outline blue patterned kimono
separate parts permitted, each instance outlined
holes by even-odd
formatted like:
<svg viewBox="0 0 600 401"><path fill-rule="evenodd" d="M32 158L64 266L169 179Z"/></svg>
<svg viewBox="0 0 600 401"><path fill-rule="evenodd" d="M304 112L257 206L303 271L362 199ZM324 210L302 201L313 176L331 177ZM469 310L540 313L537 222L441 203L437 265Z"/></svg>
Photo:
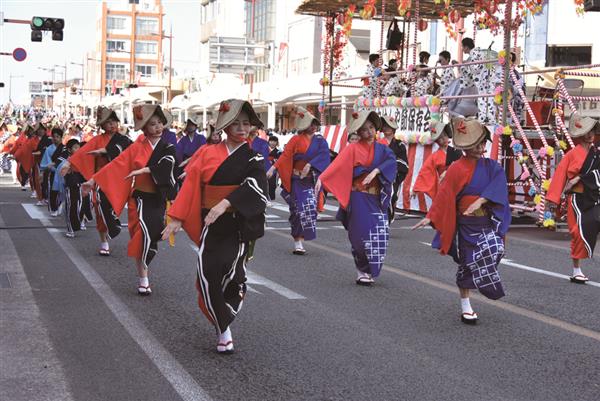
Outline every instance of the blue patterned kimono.
<svg viewBox="0 0 600 401"><path fill-rule="evenodd" d="M455 237L447 252L458 263L457 284L459 288L470 289L477 289L485 296L491 299L498 299L505 295L499 273L497 268L504 254L504 237L510 225L511 219L506 180L505 171L496 161L486 158L482 158L477 161L474 171L470 180L455 197L456 221ZM486 198L488 202L482 206L479 213L473 216L464 216L463 211L478 197ZM460 174L464 177L464 172L450 166L446 176L443 185L449 187L452 181L460 180L456 176ZM433 203L441 202L449 207L452 206L446 197L450 193L440 188L441 195L437 196ZM431 246L438 249L443 248L439 230ZM437 229L442 226L432 218L432 222Z"/></svg>
<svg viewBox="0 0 600 401"><path fill-rule="evenodd" d="M379 180L380 188L379 195L355 190L351 190L349 203L346 209L339 208L336 218L341 221L348 232L348 236L351 244L351 249L357 269L362 272L370 274L374 277L378 277L382 268L386 254L389 238L389 227L387 211L390 205L392 193L392 185L396 177L397 171L396 157L389 147L375 142L373 162L368 166L359 165L353 168L353 179L366 175L376 168L381 171L375 179Z"/></svg>
<svg viewBox="0 0 600 401"><path fill-rule="evenodd" d="M295 238L302 237L306 240L312 240L316 238L316 231L318 194L315 194L314 187L320 173L324 171L330 163L329 147L325 139L320 135L314 135L308 148L305 153L297 153L293 155L293 161L305 161L311 164L311 172L305 177L301 179L299 175L292 174L291 181L291 193L282 188L281 195L288 204L290 211L289 221L291 226L291 235Z"/></svg>

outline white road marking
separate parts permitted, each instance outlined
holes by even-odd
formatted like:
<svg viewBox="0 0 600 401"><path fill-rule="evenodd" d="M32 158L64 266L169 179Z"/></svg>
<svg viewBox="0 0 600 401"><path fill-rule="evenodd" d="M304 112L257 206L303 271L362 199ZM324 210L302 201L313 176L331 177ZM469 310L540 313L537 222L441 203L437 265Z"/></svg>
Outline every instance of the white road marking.
<svg viewBox="0 0 600 401"><path fill-rule="evenodd" d="M277 283L270 280L251 271L247 271L247 275L248 283L252 284L261 285L268 288L286 298L292 300L305 299L307 298L300 294L293 291Z"/></svg>
<svg viewBox="0 0 600 401"><path fill-rule="evenodd" d="M44 213L45 208L28 203L21 203L22 206L30 217L30 218L39 220L42 219L47 219L48 216Z"/></svg>
<svg viewBox="0 0 600 401"><path fill-rule="evenodd" d="M332 211L337 213L337 212L339 208L338 206L334 206L327 204L325 204L324 207L325 210Z"/></svg>
<svg viewBox="0 0 600 401"><path fill-rule="evenodd" d="M553 277L570 280L570 277L566 275L529 266L517 263L514 262L510 259L503 258L500 263L504 265L536 273L542 274ZM600 287L600 283L591 281L589 281L585 284L596 287ZM419 243L427 246L431 246L430 243L420 241Z"/></svg>
<svg viewBox="0 0 600 401"><path fill-rule="evenodd" d="M277 219L281 217L277 215L267 214L264 216L268 219Z"/></svg>
<svg viewBox="0 0 600 401"><path fill-rule="evenodd" d="M520 269L542 274L563 279L569 280L570 278L569 276L562 274L549 271L517 263L516 263L509 259L503 259L500 263L507 266L514 267ZM600 283L589 281L585 284L596 287L600 287Z"/></svg>
<svg viewBox="0 0 600 401"><path fill-rule="evenodd" d="M246 272L247 280L247 284L251 284L260 285L268 288L286 298L291 300L306 299L302 294L297 293L292 290L251 271L247 270ZM190 244L190 246L196 253L199 249L194 244ZM255 292L260 294L260 292L256 291ZM286 230L289 228L285 228Z"/></svg>
<svg viewBox="0 0 600 401"><path fill-rule="evenodd" d="M212 400L208 394L184 368L162 345L126 305L118 297L109 286L72 244L63 235L62 230L51 228L47 229L69 259L104 302L131 337L140 347L161 373L170 383L182 399L186 401L203 400Z"/></svg>

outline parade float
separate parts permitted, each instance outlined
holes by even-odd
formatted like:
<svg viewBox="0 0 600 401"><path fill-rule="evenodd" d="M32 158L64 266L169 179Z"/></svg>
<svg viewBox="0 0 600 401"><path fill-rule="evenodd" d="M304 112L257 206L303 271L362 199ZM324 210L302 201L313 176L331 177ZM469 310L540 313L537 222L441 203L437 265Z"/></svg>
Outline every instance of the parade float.
<svg viewBox="0 0 600 401"><path fill-rule="evenodd" d="M527 99L514 70L510 68L508 60L512 49L517 47L517 31L527 16L534 16L541 13L546 0L374 0L358 1L336 0L306 0L297 8L297 13L324 18L325 34L323 40L323 76L320 81L323 89L319 110L322 122L322 132L333 152L340 152L346 146L348 133L345 126L333 123L330 112L335 109L372 110L394 117L399 127L395 136L407 145L410 169L401 189L397 208L409 211L426 212L431 201L423 193L411 198L411 188L424 161L438 146L431 141L430 127L433 122L448 118L450 102L474 100L479 97L493 97L498 111L496 123L488 127L493 134L488 155L502 164L507 174L511 206L514 213L534 217L539 225L551 228L556 224L546 210L545 196L555 167L565 153L575 146L569 134L565 120L565 103L572 113L578 109L578 101L600 102L600 96L575 96L569 93L565 80L574 77L600 78L599 64L593 64L525 70L519 74L554 74L555 87L543 94L550 99L541 105L552 116L551 121L543 121L540 102L534 103ZM502 82L490 93L463 94L452 96L425 96L412 98L386 97L381 95L381 78L387 74L396 74L414 86L414 71L417 64L418 33L428 30L429 21L436 20L443 22L447 36L459 42L466 31L463 18L473 14L473 39L480 30L488 30L494 35L502 38L503 48L498 52L488 51L485 61L439 66L434 68L456 68L476 64L485 64L487 69L502 69ZM372 97L359 96L352 104L333 103L333 92L336 87L362 88L361 80L374 78L369 76L339 77L335 72L352 28L352 21L356 18L381 21L379 55L389 51L389 23L402 24L402 36L393 55L399 62L400 69L392 73L376 68L374 76L377 81L377 93ZM520 96L524 101L526 124L522 125L511 103L512 96ZM578 14L583 14L583 0L572 0Z"/></svg>

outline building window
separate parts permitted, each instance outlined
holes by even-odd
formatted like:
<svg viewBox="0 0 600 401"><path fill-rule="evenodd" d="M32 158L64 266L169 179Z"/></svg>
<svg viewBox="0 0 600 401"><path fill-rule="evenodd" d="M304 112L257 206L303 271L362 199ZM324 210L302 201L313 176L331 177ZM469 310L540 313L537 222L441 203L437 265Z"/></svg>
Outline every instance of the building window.
<svg viewBox="0 0 600 401"><path fill-rule="evenodd" d="M126 78L126 65L124 64L115 64L107 63L106 66L106 80L113 80L111 79L120 80L125 80Z"/></svg>
<svg viewBox="0 0 600 401"><path fill-rule="evenodd" d="M107 29L110 30L123 30L125 29L125 25L126 19L121 17L117 17L109 16L107 18Z"/></svg>
<svg viewBox="0 0 600 401"><path fill-rule="evenodd" d="M276 2L273 0L256 0L252 2L244 2L245 12L246 38L262 43L274 40L275 32L275 22ZM255 67L254 82L261 82L266 80L268 76L268 69L261 67ZM264 56L255 58L255 62L261 64L268 64L268 56ZM250 81L247 77L246 82Z"/></svg>
<svg viewBox="0 0 600 401"><path fill-rule="evenodd" d="M109 52L125 52L125 42L123 41L113 40L109 40L106 42L107 46L106 51Z"/></svg>
<svg viewBox="0 0 600 401"><path fill-rule="evenodd" d="M143 55L156 55L158 51L158 43L156 42L148 42L136 41L135 44L135 50L136 54Z"/></svg>
<svg viewBox="0 0 600 401"><path fill-rule="evenodd" d="M547 45L546 54L546 67L561 66L584 65L591 64L592 46L559 46Z"/></svg>
<svg viewBox="0 0 600 401"><path fill-rule="evenodd" d="M155 76L157 71L157 67L154 65L136 65L136 73L137 73L142 77L146 78L150 78Z"/></svg>
<svg viewBox="0 0 600 401"><path fill-rule="evenodd" d="M310 73L309 57L304 57L304 58L296 59L291 61L290 64L290 74L293 76L297 76Z"/></svg>
<svg viewBox="0 0 600 401"><path fill-rule="evenodd" d="M136 33L139 35L155 35L159 34L158 20L154 18L145 18L138 17L136 20Z"/></svg>

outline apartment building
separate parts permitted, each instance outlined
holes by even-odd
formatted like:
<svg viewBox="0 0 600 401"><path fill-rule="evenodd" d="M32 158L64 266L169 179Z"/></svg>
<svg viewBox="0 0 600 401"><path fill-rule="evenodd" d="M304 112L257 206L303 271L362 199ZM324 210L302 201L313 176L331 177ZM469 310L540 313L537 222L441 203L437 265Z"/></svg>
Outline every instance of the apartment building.
<svg viewBox="0 0 600 401"><path fill-rule="evenodd" d="M132 84L143 86L161 86L164 74L163 51L163 8L160 0L117 0L115 1L102 1L96 23L97 37L95 49L87 58L86 63L88 72L86 78L91 87L98 88L100 97L118 94L125 88Z"/></svg>

